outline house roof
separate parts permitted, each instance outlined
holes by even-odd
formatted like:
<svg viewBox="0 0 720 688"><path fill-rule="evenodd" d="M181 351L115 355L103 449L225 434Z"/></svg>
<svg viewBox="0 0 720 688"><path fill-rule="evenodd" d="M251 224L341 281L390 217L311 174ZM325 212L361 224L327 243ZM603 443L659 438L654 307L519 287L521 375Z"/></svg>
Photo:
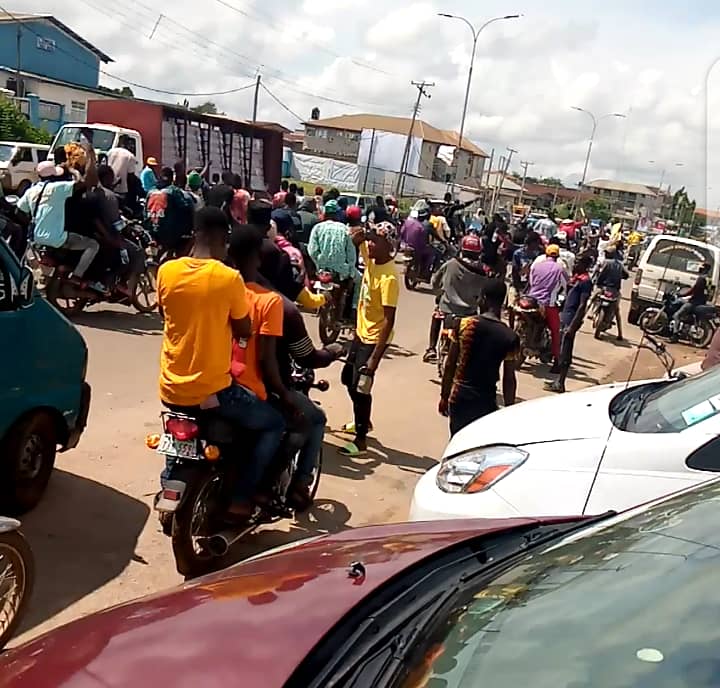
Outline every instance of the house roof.
<svg viewBox="0 0 720 688"><path fill-rule="evenodd" d="M407 135L412 120L408 118L368 114L354 114L307 121L305 126L316 126L360 132L364 129L374 129L386 132ZM414 124L412 132L413 136L432 143L457 147L459 142L459 132L439 129L419 119ZM461 149L471 153L485 158L489 157L485 152L464 136Z"/></svg>
<svg viewBox="0 0 720 688"><path fill-rule="evenodd" d="M586 182L585 187L590 188L636 194L654 197L658 195L651 189L645 185L602 179Z"/></svg>
<svg viewBox="0 0 720 688"><path fill-rule="evenodd" d="M83 38L62 22L50 14L12 13L4 11L0 11L0 23L8 23L40 21L47 21L54 25L97 56L101 61L106 63L113 62L111 58Z"/></svg>
<svg viewBox="0 0 720 688"><path fill-rule="evenodd" d="M506 176L502 184L502 190L519 193L522 187L514 181L508 176ZM501 171L490 171L484 185L488 188L495 188L502 173Z"/></svg>
<svg viewBox="0 0 720 688"><path fill-rule="evenodd" d="M261 127L278 131L286 135L292 133L292 130L276 122L270 121L265 121L257 120L254 124Z"/></svg>

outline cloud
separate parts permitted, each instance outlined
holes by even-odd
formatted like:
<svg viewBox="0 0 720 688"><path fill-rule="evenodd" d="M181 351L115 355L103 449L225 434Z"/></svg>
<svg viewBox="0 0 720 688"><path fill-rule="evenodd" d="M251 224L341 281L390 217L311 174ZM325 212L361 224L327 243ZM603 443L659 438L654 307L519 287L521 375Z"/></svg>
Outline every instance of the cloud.
<svg viewBox="0 0 720 688"><path fill-rule="evenodd" d="M485 28L478 40L466 134L486 150L516 148L521 159L536 161L532 171L577 182L582 172L591 125L588 117L570 109L575 104L601 115L613 111L627 114L626 121L603 120L598 127L588 176L656 184L666 167L666 183L688 186L700 205L720 205L720 145L720 131L720 67L712 71L707 89L707 73L718 54L715 38L720 27L720 9L703 4L702 21L693 20L692 8L683 12L660 3L652 12L619 0L607 0L600 6L557 0L536 3L487 0L480 5L472 0L385 0L379 13L360 0L306 1L274 0L159 0L117 0L109 5L97 0L69 3L56 0L22 0L23 11L50 12L116 59L104 69L125 79L163 89L190 92L221 91L250 83L259 69L270 90L298 115L306 118L316 105L324 116L365 111L408 116L417 94L409 81L426 78L436 83L430 100L423 100L422 118L441 128L459 128L472 42L470 31L459 22L437 18L439 10L466 16L476 24L508 12L525 12L520 20L497 22ZM216 99L219 107L238 118L250 117L253 92L249 90ZM265 93L260 93L260 117L295 127L300 123ZM162 98L151 92L135 89L141 97ZM161 12L163 16L152 40L148 38ZM713 199L706 200L707 185L715 186ZM103 76L103 82L114 87L121 84ZM706 146L710 153L706 172Z"/></svg>

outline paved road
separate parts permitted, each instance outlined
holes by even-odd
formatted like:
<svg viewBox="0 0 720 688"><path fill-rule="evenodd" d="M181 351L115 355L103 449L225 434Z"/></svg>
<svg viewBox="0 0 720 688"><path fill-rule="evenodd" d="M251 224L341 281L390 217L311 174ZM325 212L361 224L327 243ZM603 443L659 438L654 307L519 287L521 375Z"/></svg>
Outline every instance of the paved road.
<svg viewBox="0 0 720 688"><path fill-rule="evenodd" d="M77 321L90 346L89 376L94 395L88 427L77 450L60 456L44 502L25 519L24 528L36 553L38 574L36 591L19 640L25 640L80 615L182 582L175 570L169 541L160 533L151 506L163 460L144 446L144 436L158 428L157 375L161 328L158 317L137 315L125 310L96 307ZM263 530L232 552L236 559L309 535L372 523L404 520L415 481L436 462L448 438L447 421L436 414L439 387L432 367L421 363L433 301L428 293L402 291L396 339L376 381L370 457L356 460L340 456L333 448L343 440L334 433L327 434L323 478L313 511L295 523L284 522ZM573 389L626 376L634 351L631 343L597 342L586 331L577 339L577 366L569 385ZM332 428L350 419L351 407L339 382L339 364L326 374L333 388L321 398ZM546 369L532 364L520 375L519 398L528 399L541 395ZM634 376L642 376L654 362L652 356L641 357ZM627 327L630 342L638 340L638 329ZM311 335L317 331L316 319L307 317Z"/></svg>

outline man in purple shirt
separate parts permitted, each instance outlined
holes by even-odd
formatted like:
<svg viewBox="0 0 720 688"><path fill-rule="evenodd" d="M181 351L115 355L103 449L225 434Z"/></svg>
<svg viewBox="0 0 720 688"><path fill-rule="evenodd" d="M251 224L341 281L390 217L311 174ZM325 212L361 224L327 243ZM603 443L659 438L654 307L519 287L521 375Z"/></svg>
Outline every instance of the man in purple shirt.
<svg viewBox="0 0 720 688"><path fill-rule="evenodd" d="M405 244L414 250L419 264L423 270L428 266L433 256L433 250L429 242L428 230L422 219L428 220L429 215L429 211L423 207L418 214L418 218L408 217L403 223L400 234L401 242Z"/></svg>
<svg viewBox="0 0 720 688"><path fill-rule="evenodd" d="M558 261L560 247L555 244L549 244L546 250L547 260L540 262L534 263L530 271L528 296L536 299L540 305L544 307L546 323L551 333L551 344L553 360L553 368L557 368L560 352L560 311L558 305L558 297L566 284L566 275L563 267Z"/></svg>

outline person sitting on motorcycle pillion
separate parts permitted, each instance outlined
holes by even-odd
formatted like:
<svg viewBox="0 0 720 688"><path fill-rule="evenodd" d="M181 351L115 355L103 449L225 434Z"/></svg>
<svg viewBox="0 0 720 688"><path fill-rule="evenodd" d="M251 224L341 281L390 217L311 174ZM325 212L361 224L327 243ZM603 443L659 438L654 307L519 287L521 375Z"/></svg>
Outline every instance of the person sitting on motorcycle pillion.
<svg viewBox="0 0 720 688"><path fill-rule="evenodd" d="M434 362L437 358L436 345L439 338L441 329L448 318L470 317L476 314L477 309L487 277L486 271L481 260L482 250L481 240L477 235L470 234L463 237L461 244L461 254L444 263L432 277L432 289L440 289L437 304L438 310L444 317L440 318L432 313L428 348L423 357L423 362Z"/></svg>
<svg viewBox="0 0 720 688"><path fill-rule="evenodd" d="M602 289L610 289L620 293L623 279L627 279L629 275L622 261L618 256L617 251L614 245L610 245L606 247L604 254L605 260L597 274L595 283L596 289L592 297L589 312L592 318L597 307L597 298ZM620 297L616 302L615 323L616 321L618 332L617 341L623 341L622 326L622 318L620 308Z"/></svg>

